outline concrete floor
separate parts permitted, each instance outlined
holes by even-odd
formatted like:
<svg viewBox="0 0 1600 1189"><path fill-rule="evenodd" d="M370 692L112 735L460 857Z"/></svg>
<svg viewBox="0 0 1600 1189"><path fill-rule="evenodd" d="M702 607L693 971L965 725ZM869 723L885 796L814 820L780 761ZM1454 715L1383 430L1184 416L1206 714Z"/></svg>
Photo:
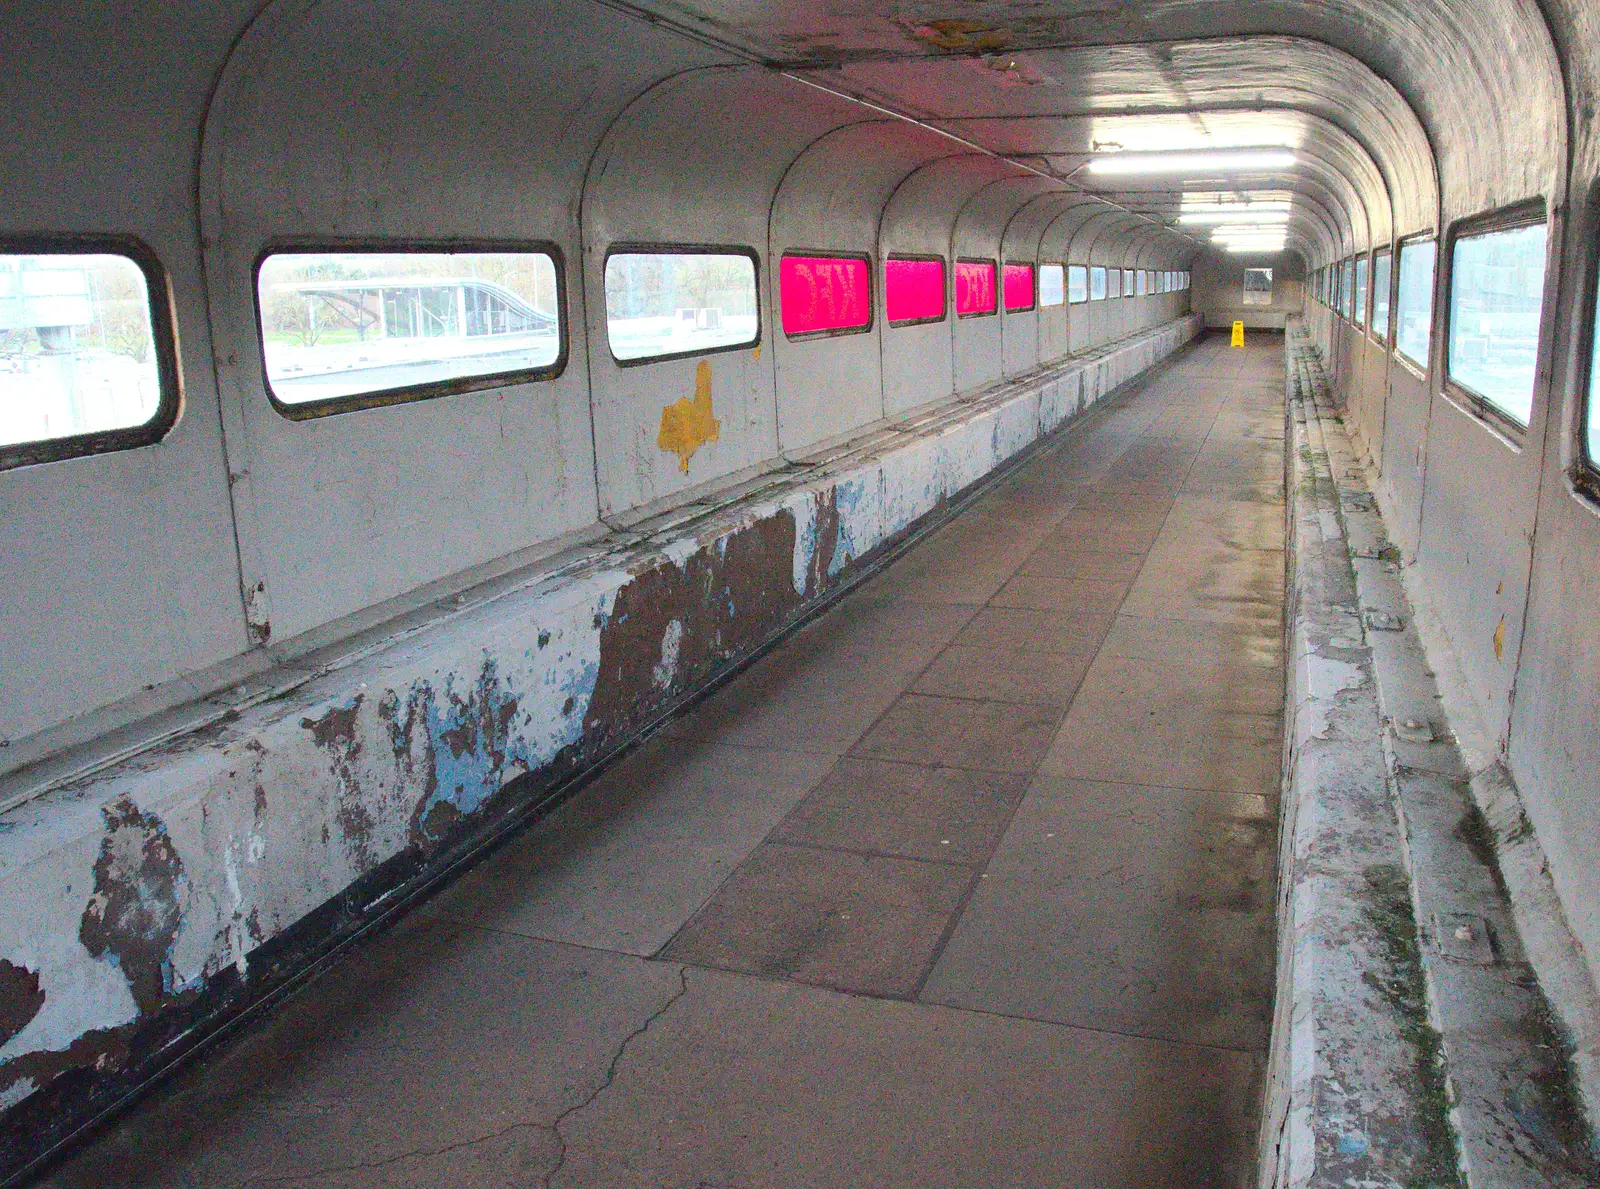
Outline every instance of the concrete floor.
<svg viewBox="0 0 1600 1189"><path fill-rule="evenodd" d="M1238 351L1214 336L1160 369L581 794L218 1055L188 1070L51 1178L51 1185L285 1186L998 1187L1237 1189L1249 1169L1271 1007L1275 838L1282 698L1282 340L1268 336Z"/></svg>

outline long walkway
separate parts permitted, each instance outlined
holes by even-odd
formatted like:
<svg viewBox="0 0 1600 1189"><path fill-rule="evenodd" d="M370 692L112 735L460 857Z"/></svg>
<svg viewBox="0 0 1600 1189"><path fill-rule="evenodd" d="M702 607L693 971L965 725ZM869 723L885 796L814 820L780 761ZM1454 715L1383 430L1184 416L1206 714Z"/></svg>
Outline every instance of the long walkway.
<svg viewBox="0 0 1600 1189"><path fill-rule="evenodd" d="M1213 337L1156 371L522 837L209 1061L188 1070L53 1177L60 1186L552 1186L753 1189L1015 1189L1239 1189L1250 1165L1272 994L1274 858L1282 699L1282 342L1270 336L1240 351Z"/></svg>

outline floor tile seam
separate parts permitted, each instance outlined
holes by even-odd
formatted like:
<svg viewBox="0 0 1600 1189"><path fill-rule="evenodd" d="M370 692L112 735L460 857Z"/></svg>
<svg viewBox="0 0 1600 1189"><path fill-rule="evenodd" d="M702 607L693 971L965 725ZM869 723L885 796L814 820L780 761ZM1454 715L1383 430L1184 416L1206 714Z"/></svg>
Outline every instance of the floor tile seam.
<svg viewBox="0 0 1600 1189"><path fill-rule="evenodd" d="M1267 1046L1229 1046L1095 1026L920 998L918 994L878 993L791 977L682 958L670 960L638 959L668 969L683 967L690 971L710 972L742 981L775 986L802 988L867 1002L896 1004L928 1013L944 1013L1034 1025L1064 1033L1111 1037L1163 1048L1252 1058L1267 1056Z"/></svg>
<svg viewBox="0 0 1600 1189"><path fill-rule="evenodd" d="M840 761L848 760L891 765L901 767L920 769L928 772L951 771L979 775L998 775L1021 776L1028 774L1008 771L1004 769L986 768L972 765L938 762L924 762L885 756L845 754L839 757ZM820 783L807 790L806 797L820 787ZM837 768L837 764L828 772L830 777ZM919 695L923 697L937 697L941 695Z"/></svg>
<svg viewBox="0 0 1600 1189"><path fill-rule="evenodd" d="M599 944L580 942L502 926L486 924L447 914L437 914L434 919L457 927L506 938L568 950L625 958L638 962L664 967L679 966L681 962L664 960L659 956L664 946L648 954Z"/></svg>
<svg viewBox="0 0 1600 1189"><path fill-rule="evenodd" d="M1223 790L1205 786L1190 786L1126 780L1113 780L1097 777L1071 776L1060 773L1036 773L1034 777L1035 782L1042 775L1077 781L1081 783L1122 788L1150 789L1156 791L1194 793L1230 797L1250 797L1276 803L1280 797L1276 794L1241 792L1237 790ZM1033 794L1035 785L1030 785L1025 797Z"/></svg>
<svg viewBox="0 0 1600 1189"><path fill-rule="evenodd" d="M838 854L845 854L868 859L881 859L908 862L952 870L980 872L984 869L975 861L963 862L954 860L936 859L872 849L798 840L775 836L782 825L781 821L757 846L757 851L762 847L779 847L795 850L804 850Z"/></svg>

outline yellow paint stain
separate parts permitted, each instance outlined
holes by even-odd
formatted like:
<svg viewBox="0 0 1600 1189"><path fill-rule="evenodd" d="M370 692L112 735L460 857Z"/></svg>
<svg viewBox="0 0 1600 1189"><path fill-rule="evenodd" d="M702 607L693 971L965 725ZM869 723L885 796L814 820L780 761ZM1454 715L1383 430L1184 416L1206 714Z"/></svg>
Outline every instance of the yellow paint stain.
<svg viewBox="0 0 1600 1189"><path fill-rule="evenodd" d="M761 345L757 344L753 349L752 354L752 359L759 361L761 354Z"/></svg>
<svg viewBox="0 0 1600 1189"><path fill-rule="evenodd" d="M657 441L659 449L678 454L680 471L687 474L691 457L705 443L719 441L720 421L713 415L711 366L703 359L697 366L694 398L681 398L662 409Z"/></svg>
<svg viewBox="0 0 1600 1189"><path fill-rule="evenodd" d="M991 51L1003 48L1010 40L1009 30L994 28L975 21L959 19L940 19L912 29L913 36L938 48L946 50L968 50Z"/></svg>
<svg viewBox="0 0 1600 1189"><path fill-rule="evenodd" d="M1243 321L1234 321L1232 328L1231 347L1243 347L1245 339L1245 329Z"/></svg>
<svg viewBox="0 0 1600 1189"><path fill-rule="evenodd" d="M1502 660L1505 634L1505 622L1503 614L1493 634L1493 646L1497 661Z"/></svg>

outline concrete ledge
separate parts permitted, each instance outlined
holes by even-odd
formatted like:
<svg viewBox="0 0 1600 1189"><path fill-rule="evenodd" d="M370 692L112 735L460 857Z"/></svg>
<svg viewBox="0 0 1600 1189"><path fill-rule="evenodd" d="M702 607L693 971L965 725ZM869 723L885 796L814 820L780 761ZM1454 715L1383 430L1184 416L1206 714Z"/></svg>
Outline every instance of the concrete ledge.
<svg viewBox="0 0 1600 1189"><path fill-rule="evenodd" d="M1287 338L1290 432L1291 683L1285 782L1279 986L1263 1131L1261 1186L1574 1186L1594 1183L1596 1171L1564 1054L1568 1049L1524 958L1496 864L1493 842L1467 793L1466 770L1442 721L1434 687L1364 471L1354 458L1314 350L1297 324Z"/></svg>
<svg viewBox="0 0 1600 1189"><path fill-rule="evenodd" d="M948 504L1200 332L1199 319L1186 318L1086 357L917 415L727 493L669 513L455 600L238 696L210 722L72 779L0 818L0 1179L20 1171L243 1011L260 1002L592 771L685 701L831 599Z"/></svg>

